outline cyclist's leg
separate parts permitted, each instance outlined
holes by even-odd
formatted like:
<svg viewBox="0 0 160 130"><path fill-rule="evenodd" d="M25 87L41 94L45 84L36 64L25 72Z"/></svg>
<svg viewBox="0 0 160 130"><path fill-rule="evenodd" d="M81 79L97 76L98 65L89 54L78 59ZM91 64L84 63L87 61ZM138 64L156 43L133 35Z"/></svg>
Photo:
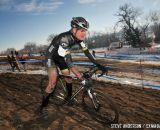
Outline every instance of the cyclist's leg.
<svg viewBox="0 0 160 130"><path fill-rule="evenodd" d="M12 62L13 67L12 65L12 70L14 73L15 69L15 65L13 61Z"/></svg>
<svg viewBox="0 0 160 130"><path fill-rule="evenodd" d="M56 61L56 62L60 69L62 73L62 74L66 75L70 75L70 71L68 66L64 58L60 57L59 60ZM67 92L68 94L67 93L67 98L70 98L72 95L72 79L70 78L65 78Z"/></svg>
<svg viewBox="0 0 160 130"><path fill-rule="evenodd" d="M18 61L17 60L15 65L17 70L20 72L20 69Z"/></svg>
<svg viewBox="0 0 160 130"><path fill-rule="evenodd" d="M70 78L65 78L66 86L68 94L67 93L67 98L71 98L72 94L72 79ZM68 75L70 75L70 73L69 69L65 69L61 70L63 74L67 76Z"/></svg>
<svg viewBox="0 0 160 130"><path fill-rule="evenodd" d="M56 85L57 77L57 71L55 63L52 61L51 66L48 67L48 75L49 79L48 84L45 90L43 97L41 107L41 111L45 106L46 108L49 102L49 99L51 95L51 94L53 91Z"/></svg>
<svg viewBox="0 0 160 130"><path fill-rule="evenodd" d="M10 58L8 59L11 66L12 71L14 72L14 63L11 57L9 55L8 57Z"/></svg>
<svg viewBox="0 0 160 130"><path fill-rule="evenodd" d="M56 68L52 66L53 67L48 68L48 75L49 81L47 86L45 90L46 93L52 93L56 85L57 77L57 69Z"/></svg>

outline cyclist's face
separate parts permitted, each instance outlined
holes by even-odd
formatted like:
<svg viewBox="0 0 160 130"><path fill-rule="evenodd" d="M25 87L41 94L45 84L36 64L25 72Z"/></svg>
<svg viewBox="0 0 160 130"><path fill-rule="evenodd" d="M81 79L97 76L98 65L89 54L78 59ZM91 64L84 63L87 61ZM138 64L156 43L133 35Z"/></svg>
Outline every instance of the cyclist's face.
<svg viewBox="0 0 160 130"><path fill-rule="evenodd" d="M75 27L74 31L73 29L75 37L79 40L84 40L86 38L87 30L83 29L76 29Z"/></svg>

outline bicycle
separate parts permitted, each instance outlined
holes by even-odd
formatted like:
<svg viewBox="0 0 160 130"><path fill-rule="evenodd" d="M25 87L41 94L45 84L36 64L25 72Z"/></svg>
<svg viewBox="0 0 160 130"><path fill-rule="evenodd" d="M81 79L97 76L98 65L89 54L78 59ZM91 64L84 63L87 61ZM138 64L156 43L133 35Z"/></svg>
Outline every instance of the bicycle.
<svg viewBox="0 0 160 130"><path fill-rule="evenodd" d="M79 80L75 77L70 75L66 76L58 72L57 84L52 94L53 99L52 100L55 105L63 105L71 103L77 99L75 97L82 91L83 91L82 98L82 105L85 111L87 111L93 118L102 123L107 124L114 123L118 123L119 117L119 113L117 107L117 106L115 103L108 94L105 94L105 96L102 92L95 90L94 89L92 80L92 76L99 70L97 67L91 67L90 70L83 73L84 77L84 80L80 82L80 87L73 95L69 100L66 100L67 95L67 91L63 81L64 78L71 78L75 80ZM43 78L45 79L41 80L41 88L43 94L47 82L47 78ZM106 70L108 69L104 70L97 76L100 77L109 70Z"/></svg>

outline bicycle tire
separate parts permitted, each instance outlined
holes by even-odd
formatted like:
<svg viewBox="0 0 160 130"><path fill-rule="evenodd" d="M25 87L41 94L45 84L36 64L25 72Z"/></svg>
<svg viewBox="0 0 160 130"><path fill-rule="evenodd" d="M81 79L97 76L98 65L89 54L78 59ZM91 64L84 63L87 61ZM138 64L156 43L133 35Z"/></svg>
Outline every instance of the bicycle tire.
<svg viewBox="0 0 160 130"><path fill-rule="evenodd" d="M52 92L49 100L51 104L59 105L63 105L65 102L65 100L67 95L67 91L62 79L60 78L58 78L57 83L53 92ZM47 87L48 81L48 77L46 77L42 79L40 84L41 84L40 86L42 95L44 95L46 87Z"/></svg>
<svg viewBox="0 0 160 130"><path fill-rule="evenodd" d="M95 119L99 122L103 123L104 124L118 123L119 117L119 113L116 105L112 99L111 99L109 95L105 94L105 95L102 93L98 91L94 91L94 92L92 91L93 99L98 105L99 103L99 105L98 109L95 109L94 105L91 98L89 96L87 92L88 91L85 91L82 96L82 105L85 111L86 111ZM93 93L96 93L96 95L94 94ZM98 99L98 103L97 101Z"/></svg>

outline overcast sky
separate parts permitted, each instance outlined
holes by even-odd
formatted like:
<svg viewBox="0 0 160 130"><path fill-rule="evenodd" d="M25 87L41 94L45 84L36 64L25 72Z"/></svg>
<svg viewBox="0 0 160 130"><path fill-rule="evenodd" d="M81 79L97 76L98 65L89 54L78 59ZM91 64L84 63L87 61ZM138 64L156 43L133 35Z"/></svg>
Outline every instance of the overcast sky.
<svg viewBox="0 0 160 130"><path fill-rule="evenodd" d="M26 42L35 42L38 44L47 44L46 38L47 39L49 35L54 33L57 34L66 31L70 29L70 22L73 16L82 16L86 18L90 23L90 31L104 31L108 28L112 28L117 21L117 17L114 15L117 13L119 6L123 5L126 3L130 3L134 7L136 7L142 10L145 15L152 10L158 10L160 6L160 0L0 0L0 51L5 50L8 48L22 49Z"/></svg>

